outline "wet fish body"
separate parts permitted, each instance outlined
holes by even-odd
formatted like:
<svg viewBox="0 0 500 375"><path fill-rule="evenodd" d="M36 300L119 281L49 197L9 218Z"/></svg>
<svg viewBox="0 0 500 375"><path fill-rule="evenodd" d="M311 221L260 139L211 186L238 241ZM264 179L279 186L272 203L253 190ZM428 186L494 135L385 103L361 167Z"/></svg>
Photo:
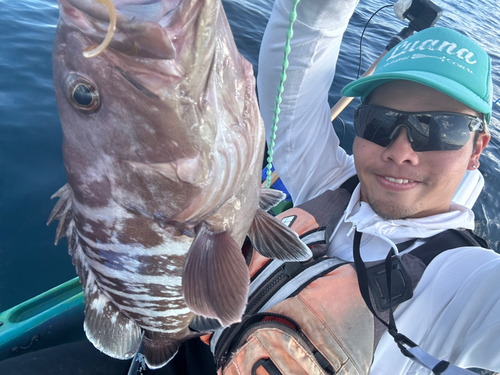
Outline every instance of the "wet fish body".
<svg viewBox="0 0 500 375"><path fill-rule="evenodd" d="M101 42L107 33L110 17L105 7L92 0L59 0L60 14L53 54L54 83L63 132L63 153L68 183L55 194L59 199L48 221L59 219L56 240L67 235L69 251L84 289L86 306L85 330L88 338L101 351L116 358L132 358L143 339L147 364L153 368L162 366L173 356L182 342L201 334L188 329L194 315L217 319L223 326L239 321L245 307L248 288L248 271L240 250L246 234L263 255L288 260L306 260L311 253L290 230L264 212L282 199L281 193L260 190L260 173L264 144L264 129L256 101L252 66L238 53L220 1L210 0L115 0L117 14L116 29L109 47L96 57L86 59L81 52Z"/></svg>

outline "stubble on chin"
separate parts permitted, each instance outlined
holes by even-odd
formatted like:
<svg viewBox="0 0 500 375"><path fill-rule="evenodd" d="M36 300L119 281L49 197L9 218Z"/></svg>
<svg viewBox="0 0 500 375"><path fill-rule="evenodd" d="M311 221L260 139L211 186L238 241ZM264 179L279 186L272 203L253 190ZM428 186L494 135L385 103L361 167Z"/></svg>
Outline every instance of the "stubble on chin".
<svg viewBox="0 0 500 375"><path fill-rule="evenodd" d="M374 212L384 220L401 220L409 218L415 215L415 210L405 205L398 204L392 201L384 200L371 199L370 196L366 196L366 200L370 205Z"/></svg>

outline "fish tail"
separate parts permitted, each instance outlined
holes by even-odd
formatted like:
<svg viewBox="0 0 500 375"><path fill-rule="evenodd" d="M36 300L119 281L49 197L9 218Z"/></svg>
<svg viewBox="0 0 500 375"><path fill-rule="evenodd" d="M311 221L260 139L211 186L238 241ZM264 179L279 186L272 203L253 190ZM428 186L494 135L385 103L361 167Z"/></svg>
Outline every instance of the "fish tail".
<svg viewBox="0 0 500 375"><path fill-rule="evenodd" d="M200 336L202 334L193 333L186 329L179 334L178 332L174 337L163 333L148 331L144 331L143 346L143 353L147 364L150 369L157 369L164 366L174 357L182 343L190 339Z"/></svg>
<svg viewBox="0 0 500 375"><path fill-rule="evenodd" d="M201 332L212 332L223 327L217 319L202 317L204 316L195 315L189 325L189 328L196 331Z"/></svg>

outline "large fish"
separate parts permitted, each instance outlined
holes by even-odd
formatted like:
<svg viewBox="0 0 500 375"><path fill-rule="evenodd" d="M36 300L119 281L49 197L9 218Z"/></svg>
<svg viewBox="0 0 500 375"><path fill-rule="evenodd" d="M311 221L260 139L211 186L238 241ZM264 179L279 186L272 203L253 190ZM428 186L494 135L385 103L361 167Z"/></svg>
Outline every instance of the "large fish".
<svg viewBox="0 0 500 375"><path fill-rule="evenodd" d="M63 131L63 153L68 183L55 194L59 199L49 219L60 219L55 241L66 234L70 253L84 289L86 305L84 328L89 339L98 349L115 358L129 359L137 351L144 332L144 354L150 367L160 367L174 355L182 342L201 334L188 328L195 315L199 329L213 317L225 326L240 320L246 303L249 280L248 271L240 249L247 234L257 250L267 257L296 261L308 259L311 254L294 233L265 212L282 199L282 193L260 189L260 174L265 140L264 131L255 96L252 66L238 53L220 0L116 0L107 7L93 0L59 0L60 14L53 55L54 84Z"/></svg>

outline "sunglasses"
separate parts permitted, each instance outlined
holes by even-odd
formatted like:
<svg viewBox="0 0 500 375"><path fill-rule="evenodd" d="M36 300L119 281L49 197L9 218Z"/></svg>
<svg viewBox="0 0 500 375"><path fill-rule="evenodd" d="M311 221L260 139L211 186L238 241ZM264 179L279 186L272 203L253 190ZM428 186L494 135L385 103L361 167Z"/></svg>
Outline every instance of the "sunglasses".
<svg viewBox="0 0 500 375"><path fill-rule="evenodd" d="M402 112L381 106L371 105L361 105L356 108L354 115L354 125L356 135L383 147L387 147L393 139L397 137L401 128L406 128L408 139L411 144L412 149L416 152L454 150L459 150L470 140L470 132L484 131L484 123L480 118L460 113L448 112Z"/></svg>

